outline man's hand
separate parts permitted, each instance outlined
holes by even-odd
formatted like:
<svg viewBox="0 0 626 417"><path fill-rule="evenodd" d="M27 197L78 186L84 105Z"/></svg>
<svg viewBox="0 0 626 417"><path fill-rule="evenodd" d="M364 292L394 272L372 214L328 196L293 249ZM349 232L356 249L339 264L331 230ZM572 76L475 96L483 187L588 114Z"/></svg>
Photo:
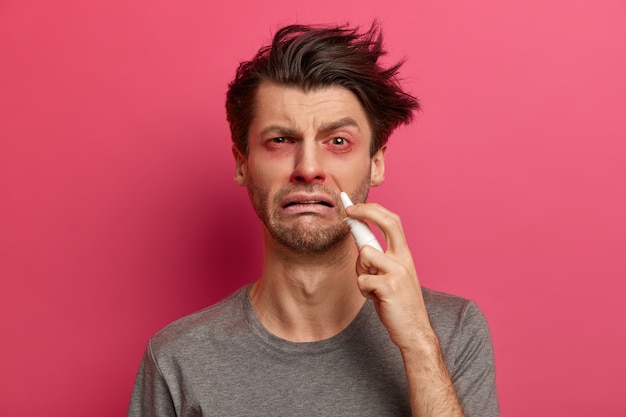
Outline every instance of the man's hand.
<svg viewBox="0 0 626 417"><path fill-rule="evenodd" d="M431 338L433 333L428 317L412 256L407 244L400 219L397 215L377 204L368 203L349 207L346 211L349 216L360 220L364 220L378 227L381 231L387 244L387 251L383 253L365 245L360 252L356 267L359 288L365 297L373 300L382 323L386 327L393 342L401 349L412 349L424 343L424 337Z"/></svg>
<svg viewBox="0 0 626 417"><path fill-rule="evenodd" d="M441 354L438 340L429 320L411 253L408 247L399 216L377 204L365 203L346 208L348 216L371 223L380 229L387 243L387 249L385 253L365 245L361 250L356 266L358 278L358 286L362 294L373 301L380 319L387 330L393 343L399 348L404 361L413 416L462 416L463 414Z"/></svg>

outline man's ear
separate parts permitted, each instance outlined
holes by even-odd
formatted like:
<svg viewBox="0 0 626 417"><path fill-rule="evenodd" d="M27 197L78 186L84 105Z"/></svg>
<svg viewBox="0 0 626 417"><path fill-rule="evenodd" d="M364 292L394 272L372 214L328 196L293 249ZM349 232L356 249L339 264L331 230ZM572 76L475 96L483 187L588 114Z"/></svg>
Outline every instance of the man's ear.
<svg viewBox="0 0 626 417"><path fill-rule="evenodd" d="M236 184L240 186L245 186L247 177L247 159L245 155L237 148L234 144L232 147L232 152L235 160L236 166L235 175L234 179Z"/></svg>
<svg viewBox="0 0 626 417"><path fill-rule="evenodd" d="M374 187L378 186L382 184L384 180L384 175L385 167L384 160L387 147L384 145L372 156L370 165L371 169L370 182L370 186Z"/></svg>

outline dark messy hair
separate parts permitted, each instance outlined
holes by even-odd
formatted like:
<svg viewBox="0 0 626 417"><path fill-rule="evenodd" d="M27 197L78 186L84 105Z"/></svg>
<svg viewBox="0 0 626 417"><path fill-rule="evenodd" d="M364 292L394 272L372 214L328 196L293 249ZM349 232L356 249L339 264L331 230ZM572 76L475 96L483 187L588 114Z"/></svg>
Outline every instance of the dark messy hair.
<svg viewBox="0 0 626 417"><path fill-rule="evenodd" d="M373 131L370 151L372 155L385 144L393 130L401 124L411 122L414 111L420 108L416 98L400 89L397 75L403 61L384 69L377 61L385 54L381 29L375 21L367 32L359 33L359 28L294 25L284 27L276 33L271 44L260 49L252 60L240 63L234 80L229 84L226 103L227 119L230 125L232 139L236 147L246 155L248 151L248 129L254 117L256 93L260 84L266 82L295 87L307 91L332 86L341 86L351 91L359 100L367 115Z"/></svg>

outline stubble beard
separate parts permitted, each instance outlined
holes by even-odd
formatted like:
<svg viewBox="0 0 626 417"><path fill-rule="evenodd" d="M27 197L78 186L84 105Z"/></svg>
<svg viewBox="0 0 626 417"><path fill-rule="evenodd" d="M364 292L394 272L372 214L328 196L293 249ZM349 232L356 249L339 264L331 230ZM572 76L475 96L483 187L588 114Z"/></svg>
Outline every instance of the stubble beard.
<svg viewBox="0 0 626 417"><path fill-rule="evenodd" d="M342 220L341 202L337 192L321 184L304 184L282 189L275 195L271 202L267 191L262 189L256 185L253 179L248 178L247 187L250 199L257 215L273 239L282 246L297 253L306 254L318 254L327 252L346 239L350 233L348 225ZM322 193L332 197L337 213L337 219L329 225L322 225L318 220L318 216L313 214L303 214L298 218L287 222L280 218L281 208L280 203L284 196L293 192ZM366 201L369 190L370 179L368 175L361 183L351 197L356 202Z"/></svg>

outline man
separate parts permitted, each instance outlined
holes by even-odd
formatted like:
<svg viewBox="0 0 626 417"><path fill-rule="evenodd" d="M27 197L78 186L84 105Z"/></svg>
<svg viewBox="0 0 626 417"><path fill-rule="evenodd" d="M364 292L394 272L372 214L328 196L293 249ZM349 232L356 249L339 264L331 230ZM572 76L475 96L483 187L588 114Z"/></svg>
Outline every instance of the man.
<svg viewBox="0 0 626 417"><path fill-rule="evenodd" d="M375 24L365 34L346 27L288 26L277 32L271 45L261 49L253 60L241 64L227 94L227 115L232 134L236 184L246 186L253 206L263 225L264 261L260 278L217 304L169 325L151 339L137 378L128 416L332 415L337 416L499 416L490 335L485 319L473 302L421 288L399 218L381 206L365 202L369 188L383 183L387 138L398 125L410 121L418 101L401 90L396 78L400 64L385 69L376 62L384 53L380 31ZM384 253L366 245L358 252L345 221L346 215L378 226L388 246ZM345 191L357 204L344 211L339 199L340 191Z"/></svg>

